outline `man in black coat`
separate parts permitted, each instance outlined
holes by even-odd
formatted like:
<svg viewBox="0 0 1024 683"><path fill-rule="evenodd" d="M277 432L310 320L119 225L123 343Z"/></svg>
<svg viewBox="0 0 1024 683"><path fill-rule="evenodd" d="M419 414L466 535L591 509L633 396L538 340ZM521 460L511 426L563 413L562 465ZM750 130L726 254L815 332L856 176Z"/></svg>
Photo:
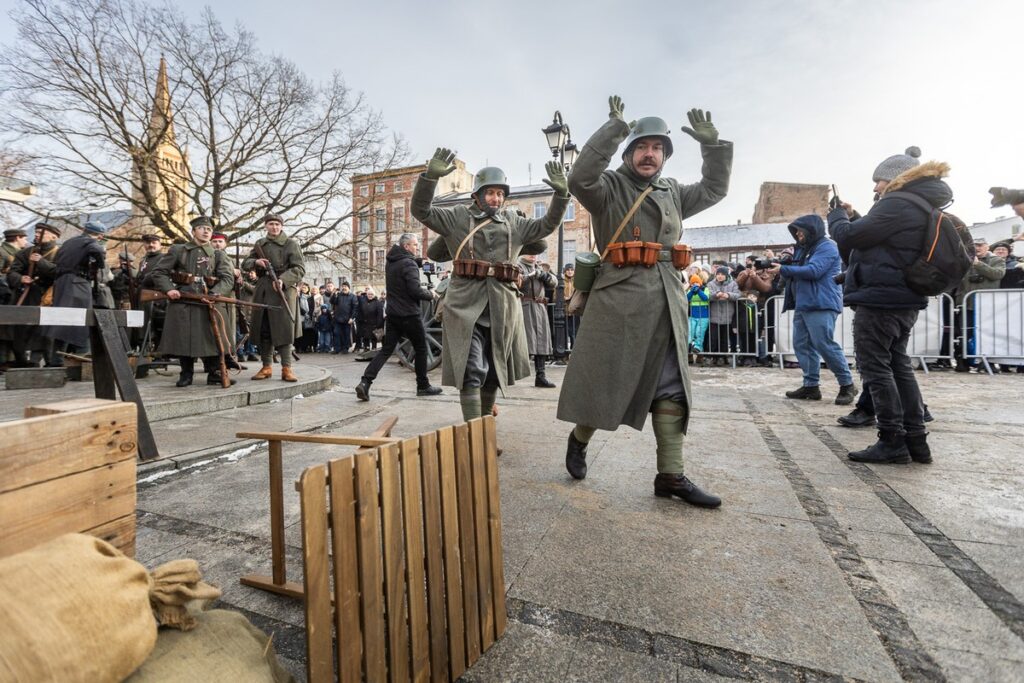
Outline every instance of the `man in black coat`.
<svg viewBox="0 0 1024 683"><path fill-rule="evenodd" d="M442 389L430 385L427 375L427 357L426 334L421 315L420 301L429 301L437 295L420 285L420 268L416 259L419 249L419 239L411 233L404 233L388 253L385 277L388 294L385 334L382 348L373 359L356 388L356 394L361 401L369 400L369 388L381 369L403 338L409 339L414 349L418 396L430 396L440 394Z"/></svg>
<svg viewBox="0 0 1024 683"><path fill-rule="evenodd" d="M337 345L333 352L345 354L349 353L352 345L352 322L356 315L357 299L355 295L351 293L349 283L343 282L339 291L330 300L333 315L334 333Z"/></svg>
<svg viewBox="0 0 1024 683"><path fill-rule="evenodd" d="M53 306L92 309L94 303L93 290L97 273L102 272L106 259L106 250L101 242L107 233L107 227L97 221L86 222L82 234L69 239L59 248L55 260L57 278L54 285ZM85 352L89 344L89 328L82 326L48 326L42 333L55 340L55 351Z"/></svg>
<svg viewBox="0 0 1024 683"><path fill-rule="evenodd" d="M918 257L929 217L928 213L909 200L886 194L897 191L917 194L935 207L944 207L952 201L952 191L942 178L949 174L949 165L933 161L919 165L920 150L912 146L903 154L889 157L877 167L873 176L877 201L866 215L861 217L848 205L835 205L828 217L830 231L847 266L844 285L844 304L855 309L854 330L854 348L857 366L866 392L870 392L879 429L879 440L867 449L849 453L850 460L883 464L928 463L932 460L926 438L923 401L907 351L909 338L920 311L927 307L927 298L909 289L903 271Z"/></svg>

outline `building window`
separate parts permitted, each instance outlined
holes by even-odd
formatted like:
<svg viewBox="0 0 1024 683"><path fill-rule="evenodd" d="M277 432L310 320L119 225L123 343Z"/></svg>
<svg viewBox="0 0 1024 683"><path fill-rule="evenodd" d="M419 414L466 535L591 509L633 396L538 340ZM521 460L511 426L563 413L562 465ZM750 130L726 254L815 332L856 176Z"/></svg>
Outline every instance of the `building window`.
<svg viewBox="0 0 1024 683"><path fill-rule="evenodd" d="M570 201L565 212L564 221L573 221L575 218L575 203L572 201Z"/></svg>
<svg viewBox="0 0 1024 683"><path fill-rule="evenodd" d="M701 253L703 254L695 254L693 258L694 262L700 264L710 264L711 260L711 254Z"/></svg>
<svg viewBox="0 0 1024 683"><path fill-rule="evenodd" d="M363 269L369 268L368 267L369 252L368 249L360 249L358 255L359 266Z"/></svg>
<svg viewBox="0 0 1024 683"><path fill-rule="evenodd" d="M576 249L576 240L563 240L563 258L564 264L571 264L575 263Z"/></svg>
<svg viewBox="0 0 1024 683"><path fill-rule="evenodd" d="M742 264L744 262L748 252L729 252L729 263L738 263Z"/></svg>
<svg viewBox="0 0 1024 683"><path fill-rule="evenodd" d="M375 214L375 232L385 232L387 227L386 208L377 208Z"/></svg>
<svg viewBox="0 0 1024 683"><path fill-rule="evenodd" d="M404 230L405 228L404 206L397 206L392 208L392 215L393 223L398 230Z"/></svg>
<svg viewBox="0 0 1024 683"><path fill-rule="evenodd" d="M395 181L393 187L393 192L400 192L404 191L404 183L400 181Z"/></svg>
<svg viewBox="0 0 1024 683"><path fill-rule="evenodd" d="M377 269L382 269L385 264L385 249L375 249L374 256L374 267Z"/></svg>
<svg viewBox="0 0 1024 683"><path fill-rule="evenodd" d="M536 219L542 218L546 213L546 202L535 202L533 205L533 218Z"/></svg>
<svg viewBox="0 0 1024 683"><path fill-rule="evenodd" d="M376 184L375 189L375 193L380 194L386 193L385 192L385 183L381 182Z"/></svg>
<svg viewBox="0 0 1024 683"><path fill-rule="evenodd" d="M360 196L364 197L368 197L369 195L369 186L367 185L363 185L362 187L361 185L359 192Z"/></svg>
<svg viewBox="0 0 1024 683"><path fill-rule="evenodd" d="M369 232L369 215L364 213L359 216L358 233L361 234L365 234Z"/></svg>

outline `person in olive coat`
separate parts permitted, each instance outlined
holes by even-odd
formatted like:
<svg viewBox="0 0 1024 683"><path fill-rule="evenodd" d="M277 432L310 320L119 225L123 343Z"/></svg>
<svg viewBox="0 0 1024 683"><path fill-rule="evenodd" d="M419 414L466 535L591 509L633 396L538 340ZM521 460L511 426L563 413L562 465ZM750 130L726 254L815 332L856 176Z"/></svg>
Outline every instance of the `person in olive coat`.
<svg viewBox="0 0 1024 683"><path fill-rule="evenodd" d="M688 113L691 127L681 129L700 143L703 160L702 181L685 186L660 174L673 149L667 125L657 117L642 118L632 126L624 122L622 99L612 96L608 121L590 137L569 175L569 187L575 197L591 213L598 251L603 251L624 218L645 190L651 189L617 241L638 240L662 244L654 267L632 266L616 268L604 262L593 284L560 395L557 418L576 424L567 441L566 468L575 479L586 477L586 445L596 429L615 430L622 424L641 430L650 412L656 437L658 473L654 483L655 496L676 496L692 504L716 508L722 501L704 492L683 475L682 447L692 404L687 360L688 330L686 288L672 262L670 248L681 240L682 220L718 202L726 195L732 162L732 143L720 140L708 113L695 109ZM623 140L622 164L615 170L606 170Z"/></svg>
<svg viewBox="0 0 1024 683"><path fill-rule="evenodd" d="M459 388L463 418L467 420L490 414L497 392L530 374L529 363L521 309L514 284L495 279L493 264L500 262L514 264L526 244L536 241L553 232L561 222L570 199L562 166L557 162L548 162L546 169L548 178L543 181L555 190L547 212L542 218L530 219L502 208L510 189L504 172L495 167L482 168L474 177L473 204L447 208L436 208L432 204L438 180L455 170L454 153L439 147L416 182L411 203L411 212L414 217L444 239L452 256L461 260L487 261L492 265L482 280L454 274L447 289L442 324L444 343L442 347L442 384Z"/></svg>
<svg viewBox="0 0 1024 683"><path fill-rule="evenodd" d="M298 241L283 233L284 219L278 214L269 214L263 219L267 235L257 241L250 255L243 263L242 270L256 270L259 276L252 302L277 307L269 309L254 308L252 312L251 330L259 349L263 368L251 379L262 380L272 377L273 356L275 349L281 358L281 380L292 382L298 381L291 368L294 341L302 332L298 301L298 287L305 273L304 261ZM283 301L277 284L269 272L271 268L277 275L285 296Z"/></svg>
<svg viewBox="0 0 1024 683"><path fill-rule="evenodd" d="M520 255L519 265L523 272L522 297L521 301L528 351L534 357L535 375L535 386L543 388L553 388L556 386L546 378L545 361L552 353L551 331L547 311L546 289L557 285L557 279L550 272L540 267L536 262L536 255Z"/></svg>
<svg viewBox="0 0 1024 683"><path fill-rule="evenodd" d="M0 244L0 281L2 281L2 291L0 291L0 304L15 304L17 287L12 290L7 280L10 269L15 257L27 244L27 234L22 229L8 229L3 232L3 240ZM7 367L11 358L15 358L14 351L15 327L0 325L0 365ZM24 359L16 358L19 363Z"/></svg>
<svg viewBox="0 0 1024 683"><path fill-rule="evenodd" d="M152 272L151 279L156 289L166 294L168 299L164 331L158 349L159 353L179 357L181 371L176 386L183 387L192 384L195 357L202 358L208 385L221 385L222 379L219 364L220 348L229 349L232 342L223 326L222 318L218 320L222 336L218 344L211 322L212 309L203 303L181 300L182 293L228 296L232 294L234 280L232 268L225 254L214 249L210 242L213 227L209 217L201 216L192 220L192 242L172 245Z"/></svg>
<svg viewBox="0 0 1024 683"><path fill-rule="evenodd" d="M23 291L27 289L21 302L21 306L40 306L48 290L52 287L56 277L56 267L53 261L58 248L57 240L60 236L60 229L42 221L36 225L34 244L19 251L16 255L10 269L7 278L15 297L14 303L21 299ZM44 327L36 325L14 327L15 349L20 361L28 354L30 364L37 367L42 360L48 366L53 365L53 339L43 334Z"/></svg>

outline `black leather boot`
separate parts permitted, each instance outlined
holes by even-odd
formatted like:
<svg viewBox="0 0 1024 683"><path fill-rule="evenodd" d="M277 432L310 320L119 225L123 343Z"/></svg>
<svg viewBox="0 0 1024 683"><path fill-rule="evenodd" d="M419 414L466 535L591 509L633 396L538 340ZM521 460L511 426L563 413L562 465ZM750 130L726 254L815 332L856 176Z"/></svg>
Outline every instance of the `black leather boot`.
<svg viewBox="0 0 1024 683"><path fill-rule="evenodd" d="M914 436L906 435L905 440L906 446L912 460L915 462L923 464L929 464L933 462L930 449L927 443L927 433Z"/></svg>
<svg viewBox="0 0 1024 683"><path fill-rule="evenodd" d="M837 421L840 425L853 428L869 426L873 426L877 423L874 415L856 407L849 415L837 417Z"/></svg>
<svg viewBox="0 0 1024 683"><path fill-rule="evenodd" d="M545 356L535 355L535 386L543 388L553 388L557 385L547 380L545 372Z"/></svg>
<svg viewBox="0 0 1024 683"><path fill-rule="evenodd" d="M877 464L907 464L911 462L911 457L906 444L905 436L901 434L878 431L878 442L866 449L849 453L848 458L853 461Z"/></svg>
<svg viewBox="0 0 1024 683"><path fill-rule="evenodd" d="M656 477L654 483L654 492L656 497L670 497L675 496L692 505L701 507L714 508L719 507L722 501L719 497L703 491L682 474L675 474L659 473Z"/></svg>
<svg viewBox="0 0 1024 683"><path fill-rule="evenodd" d="M191 385L193 381L194 369L194 358L179 357L179 362L181 370L180 371L179 378L176 383L176 387L185 387Z"/></svg>
<svg viewBox="0 0 1024 683"><path fill-rule="evenodd" d="M803 386L796 390L786 392L785 396L791 399L814 400L821 400L821 395L820 388L816 386L814 387Z"/></svg>
<svg viewBox="0 0 1024 683"><path fill-rule="evenodd" d="M852 384L840 386L840 390L834 402L837 405L849 405L853 403L858 391L855 385L851 383Z"/></svg>
<svg viewBox="0 0 1024 683"><path fill-rule="evenodd" d="M207 385L216 386L222 386L222 378L221 373L218 369L207 374ZM236 384L236 380L229 378L229 386Z"/></svg>
<svg viewBox="0 0 1024 683"><path fill-rule="evenodd" d="M364 401L369 401L369 396L370 382L363 377L355 389L355 392L359 400Z"/></svg>
<svg viewBox="0 0 1024 683"><path fill-rule="evenodd" d="M585 478L587 473L586 454L588 444L578 441L572 432L569 433L566 455L566 468L569 473L574 479L581 480Z"/></svg>

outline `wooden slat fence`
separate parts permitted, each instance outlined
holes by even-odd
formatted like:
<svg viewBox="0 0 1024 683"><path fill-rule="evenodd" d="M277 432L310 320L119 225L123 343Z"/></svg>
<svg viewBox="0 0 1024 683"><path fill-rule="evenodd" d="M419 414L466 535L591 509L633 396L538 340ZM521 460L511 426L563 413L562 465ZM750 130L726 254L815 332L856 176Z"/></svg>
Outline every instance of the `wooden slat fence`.
<svg viewBox="0 0 1024 683"><path fill-rule="evenodd" d="M507 627L494 418L489 416L306 469L300 480L308 657L307 674L310 682L455 681L504 633Z"/></svg>

